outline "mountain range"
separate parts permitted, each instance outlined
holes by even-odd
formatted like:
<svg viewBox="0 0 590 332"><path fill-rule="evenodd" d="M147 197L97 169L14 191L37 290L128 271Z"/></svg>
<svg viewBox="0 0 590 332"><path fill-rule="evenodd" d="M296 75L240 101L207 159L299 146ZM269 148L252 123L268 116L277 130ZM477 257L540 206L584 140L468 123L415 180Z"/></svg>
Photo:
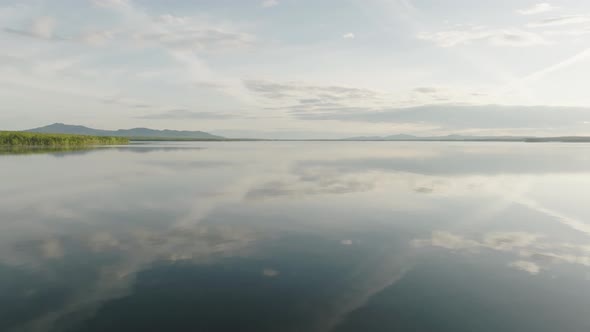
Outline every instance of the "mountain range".
<svg viewBox="0 0 590 332"><path fill-rule="evenodd" d="M194 140L252 140L254 141L262 139L233 139L215 135L201 131L158 130L146 128L120 129L118 130L103 130L90 128L78 125L69 125L61 123L55 123L44 127L26 130L24 132L62 134L71 134L101 136L110 136L127 137L133 140L161 140L180 141L185 140L189 141ZM324 141L471 141L475 142L482 141L515 142L590 142L590 136L545 137L519 136L476 136L460 135L430 136L417 136L405 134L396 134L398 135L380 136L365 136L340 139L328 139Z"/></svg>
<svg viewBox="0 0 590 332"><path fill-rule="evenodd" d="M519 136L480 136L458 135L455 134L442 136L417 136L405 134L396 134L398 135L382 136L368 136L354 137L343 139L349 141L524 141L530 138L529 137Z"/></svg>
<svg viewBox="0 0 590 332"><path fill-rule="evenodd" d="M84 126L74 125L69 125L61 123L55 123L44 127L25 130L25 132L41 133L64 134L90 135L95 136L107 136L128 137L136 139L141 139L194 140L220 140L225 138L223 137L200 131L187 131L165 130L157 130L145 128L121 129L112 131L89 128Z"/></svg>

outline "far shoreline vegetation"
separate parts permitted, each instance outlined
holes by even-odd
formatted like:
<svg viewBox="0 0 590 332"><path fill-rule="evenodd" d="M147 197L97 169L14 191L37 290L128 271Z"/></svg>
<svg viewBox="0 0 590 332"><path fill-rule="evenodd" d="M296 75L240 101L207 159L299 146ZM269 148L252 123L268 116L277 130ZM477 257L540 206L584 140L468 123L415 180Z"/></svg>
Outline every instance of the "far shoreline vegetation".
<svg viewBox="0 0 590 332"><path fill-rule="evenodd" d="M27 147L80 147L106 145L124 145L130 142L129 138L105 136L73 135L74 134L56 134L34 133L24 132L2 131L0 133L0 146L7 146L12 147L16 146Z"/></svg>
<svg viewBox="0 0 590 332"><path fill-rule="evenodd" d="M90 148L98 146L115 145L126 145L133 141L138 142L242 142L269 141L315 141L338 142L444 142L511 142L534 143L590 143L590 136L535 137L531 136L468 136L455 134L443 136L418 136L403 134L384 136L366 136L335 139L300 139L238 138L229 138L211 134L207 132L198 131L161 130L145 128L139 128L112 130L95 129L77 125L69 125L61 123L56 123L47 126L21 131L0 131L0 147L19 148L64 148L69 149Z"/></svg>

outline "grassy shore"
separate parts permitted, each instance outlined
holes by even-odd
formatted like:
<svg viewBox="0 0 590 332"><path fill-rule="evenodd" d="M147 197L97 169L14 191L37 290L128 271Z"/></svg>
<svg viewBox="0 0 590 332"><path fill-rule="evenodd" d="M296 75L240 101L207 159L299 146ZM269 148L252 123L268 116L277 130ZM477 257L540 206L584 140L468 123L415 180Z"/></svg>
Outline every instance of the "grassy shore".
<svg viewBox="0 0 590 332"><path fill-rule="evenodd" d="M48 134L21 132L0 132L0 146L24 146L47 147L75 147L95 145L113 145L128 144L130 139L118 137L76 135L64 134Z"/></svg>

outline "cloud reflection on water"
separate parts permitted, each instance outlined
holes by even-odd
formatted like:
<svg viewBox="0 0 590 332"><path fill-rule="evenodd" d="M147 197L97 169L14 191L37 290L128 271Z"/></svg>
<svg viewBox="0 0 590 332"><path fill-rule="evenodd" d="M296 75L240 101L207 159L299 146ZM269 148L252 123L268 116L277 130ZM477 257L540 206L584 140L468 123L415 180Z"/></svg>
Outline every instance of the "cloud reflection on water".
<svg viewBox="0 0 590 332"><path fill-rule="evenodd" d="M98 317L107 302L114 306L118 299L137 299L146 294L165 296L203 288L221 277L232 283L240 281L230 278L236 270L251 279L273 299L274 293L265 282L284 282L279 291L299 282L308 286L292 298L305 304L307 294L322 294L321 305L306 304L322 314L322 319L301 308L300 323L313 316L305 330L327 331L412 271L422 255L430 255L433 251L484 257L487 252L503 255L501 269L512 268L540 277L562 265L590 267L590 253L585 212L558 208L547 197L577 198L587 187L590 161L584 158L585 147L572 145L383 143L249 142L245 143L203 143L194 149L182 146L136 147L147 153L135 153L135 147L102 150L65 159L37 155L15 158L0 156L1 165L14 176L2 180L0 208L5 218L0 223L0 267L21 272L0 272L18 283L17 273L27 273L13 298L30 306L41 300L31 294L54 287L57 293L51 310L44 307L18 326L32 331ZM202 273L209 270L214 277L197 285L185 280L174 292L153 294L143 281L165 285L179 277L170 273ZM494 265L484 258L477 264Z"/></svg>

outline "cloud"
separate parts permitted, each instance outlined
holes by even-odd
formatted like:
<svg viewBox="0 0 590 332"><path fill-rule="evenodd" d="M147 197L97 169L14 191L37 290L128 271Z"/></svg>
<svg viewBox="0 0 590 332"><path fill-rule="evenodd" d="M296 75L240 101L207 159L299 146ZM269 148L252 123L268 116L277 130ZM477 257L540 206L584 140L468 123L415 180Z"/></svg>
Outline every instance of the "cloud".
<svg viewBox="0 0 590 332"><path fill-rule="evenodd" d="M437 88L433 87L417 87L419 88L415 88L414 91L419 93L430 94L437 93L439 90Z"/></svg>
<svg viewBox="0 0 590 332"><path fill-rule="evenodd" d="M137 117L141 119L162 120L185 119L222 119L235 118L236 116L225 113L214 112L200 111L192 111L184 109L174 109L162 113L150 114Z"/></svg>
<svg viewBox="0 0 590 332"><path fill-rule="evenodd" d="M512 85L516 84L521 85L532 82L537 81L550 74L561 70L569 67L582 61L587 59L590 55L590 48L588 48L563 60L559 62L544 68L528 75L512 84Z"/></svg>
<svg viewBox="0 0 590 332"><path fill-rule="evenodd" d="M483 239L483 246L497 250L505 251L512 250L516 248L528 247L533 244L541 238L538 234L522 232L493 232L485 235Z"/></svg>
<svg viewBox="0 0 590 332"><path fill-rule="evenodd" d="M546 45L550 43L543 38L543 37L537 34L520 30L503 30L497 32L489 38L490 43L495 46L523 47L533 46L538 45Z"/></svg>
<svg viewBox="0 0 590 332"><path fill-rule="evenodd" d="M348 174L328 168L311 165L308 167L300 164L293 167L291 176L284 176L257 184L247 191L244 196L244 200L260 200L290 197L306 197L320 195L336 195L366 192L373 190L379 181L376 177L356 174Z"/></svg>
<svg viewBox="0 0 590 332"><path fill-rule="evenodd" d="M302 177L292 181L280 180L270 181L257 186L249 190L244 196L245 200L251 201L289 197L304 197L320 195L331 195L357 193L370 191L374 189L376 184L374 180L362 180L353 176L347 176L339 177L325 173L320 179L313 176Z"/></svg>
<svg viewBox="0 0 590 332"><path fill-rule="evenodd" d="M355 34L351 32L347 33L343 35L342 34L342 38L347 39L353 39L355 38Z"/></svg>
<svg viewBox="0 0 590 332"><path fill-rule="evenodd" d="M43 16L38 18L34 20L27 29L5 28L4 27L4 31L8 33L30 37L35 38L49 40L64 40L65 38L55 35L55 30L57 23L55 19L51 17L47 16Z"/></svg>
<svg viewBox="0 0 590 332"><path fill-rule="evenodd" d="M568 25L581 24L590 22L590 15L565 15L563 16L558 16L545 19L535 22L527 24L527 27L548 27Z"/></svg>
<svg viewBox="0 0 590 332"><path fill-rule="evenodd" d="M452 233L443 231L434 231L429 239L417 239L411 242L416 247L437 247L457 251L465 251L471 253L480 253L484 249L513 254L523 258L509 263L508 266L535 275L555 264L563 263L590 266L590 246L567 243L553 243L546 241L546 237L538 234L522 232L485 233L482 240L468 239Z"/></svg>
<svg viewBox="0 0 590 332"><path fill-rule="evenodd" d="M532 275L536 275L540 272L541 268L536 263L528 261L518 260L520 261L515 261L510 263L509 266L518 270L524 271L527 272Z"/></svg>
<svg viewBox="0 0 590 332"><path fill-rule="evenodd" d="M572 37L584 36L590 34L590 26L584 26L586 27L581 27L573 29L565 30L554 30L544 31L543 34L549 36L574 36Z"/></svg>
<svg viewBox="0 0 590 332"><path fill-rule="evenodd" d="M432 155L420 153L413 154L408 151L400 155L395 154L379 156L360 157L356 151L356 157L343 157L330 160L309 159L300 161L293 167L302 174L308 170L314 170L323 169L325 174L335 173L340 174L356 174L371 171L389 174L417 174L421 176L433 176L457 179L461 177L494 176L507 175L517 177L524 175L573 174L583 175L587 173L590 168L590 159L585 160L567 150L559 151L544 151L536 150L534 154L529 154L516 150L496 150L491 154L489 149L481 148L471 149L466 153L462 151L447 152L443 155ZM570 228L590 235L590 224L586 224L581 220L562 215L554 211L545 209L532 202L520 200L516 202L557 221ZM414 189L418 187L432 188L436 192L442 193L449 185L444 181L440 183L412 183L410 188ZM495 245L505 240L499 235L494 235L486 240L488 244ZM466 191L470 192L477 187L466 187Z"/></svg>
<svg viewBox="0 0 590 332"><path fill-rule="evenodd" d="M86 44L93 46L101 46L105 45L115 37L116 33L113 31L104 30L106 31L98 31L88 32L80 35L76 38Z"/></svg>
<svg viewBox="0 0 590 332"><path fill-rule="evenodd" d="M463 45L468 45L479 42L493 46L524 47L549 44L542 36L535 33L517 29L491 29L483 27L468 27L470 28L460 29L448 30L431 33L422 33L418 35L419 39L433 42L441 47L451 47Z"/></svg>
<svg viewBox="0 0 590 332"><path fill-rule="evenodd" d="M272 278L275 277L279 276L280 272L274 269L269 268L265 268L264 270L263 268L262 274L263 276Z"/></svg>
<svg viewBox="0 0 590 332"><path fill-rule="evenodd" d="M427 246L432 246L455 250L462 249L468 249L469 250L485 248L501 251L509 251L514 249L528 247L542 237L536 234L521 232L498 232L485 234L481 242L463 237L449 232L441 231L432 232L431 239L413 241L414 246L420 247Z"/></svg>
<svg viewBox="0 0 590 332"><path fill-rule="evenodd" d="M62 244L59 240L55 239L48 239L42 243L41 250L42 256L49 259L54 259L63 258L64 254L64 249Z"/></svg>
<svg viewBox="0 0 590 332"><path fill-rule="evenodd" d="M271 81L261 80L245 80L243 82L245 87L252 92L258 93L267 98L274 99L279 99L300 98L300 100L304 100L306 104L311 104L315 102L320 103L331 101L358 99L362 99L375 97L378 93L375 91L368 89L340 86L318 86L295 82L280 83Z"/></svg>
<svg viewBox="0 0 590 332"><path fill-rule="evenodd" d="M143 29L130 32L132 38L140 44L151 45L158 45L164 48L180 50L207 51L213 50L243 48L253 45L256 39L253 35L236 31L229 28L188 17L183 17L166 14L152 19L152 25L147 26Z"/></svg>
<svg viewBox="0 0 590 332"><path fill-rule="evenodd" d="M4 32L15 35L17 35L49 41L66 42L77 42L86 44L92 46L101 46L105 45L110 41L114 39L117 35L116 31L112 30L95 31L91 31L80 33L74 33L67 35L59 35L55 33L57 25L57 21L55 18L48 16L44 16L36 19L26 28L19 28L7 27L3 28Z"/></svg>
<svg viewBox="0 0 590 332"><path fill-rule="evenodd" d="M31 26L31 34L37 37L42 38L49 39L53 36L56 25L55 19L51 17L46 16L36 19Z"/></svg>
<svg viewBox="0 0 590 332"><path fill-rule="evenodd" d="M261 232L254 233L239 227L228 226L220 227L208 226L204 227L192 226L179 229L169 228L157 231L153 231L147 228L136 228L126 233L89 232L79 233L76 237L65 236L58 238L40 238L34 237L29 240L17 239L11 243L4 243L1 251L3 264L10 261L17 266L29 264L37 268L39 282L50 281L51 287L61 287L70 281L56 282L68 278L67 272L54 261L63 258L73 269L84 268L88 278L82 278L60 291L64 301L54 302L49 310L40 310L19 325L18 329L27 331L42 330L50 330L62 324L56 322L66 320L74 313L81 312L92 314L99 304L127 293L132 286L135 275L154 262L172 262L180 260L195 261L202 259L210 260L230 256L249 257L253 241L265 235ZM69 252L84 258L84 261L76 258L67 260ZM276 273L266 277L276 277L280 271L270 269Z"/></svg>
<svg viewBox="0 0 590 332"><path fill-rule="evenodd" d="M108 8L118 8L131 7L131 2L128 0L92 0L92 2L95 6L99 7Z"/></svg>
<svg viewBox="0 0 590 332"><path fill-rule="evenodd" d="M528 8L517 10L518 13L522 15L534 15L549 12L554 10L558 8L548 3L538 3Z"/></svg>
<svg viewBox="0 0 590 332"><path fill-rule="evenodd" d="M223 89L227 87L225 84L219 82L209 81L198 81L193 83L194 86L199 88L208 89Z"/></svg>
<svg viewBox="0 0 590 332"><path fill-rule="evenodd" d="M122 18L123 24L113 29L86 32L67 39L78 40L94 46L101 46L109 42L117 42L123 47L158 47L172 51L215 51L246 48L252 46L256 41L256 37L251 34L239 31L231 24L214 20L205 16L181 16L170 14L153 15L135 6L130 1L118 0L94 0L95 5L104 8L111 9Z"/></svg>
<svg viewBox="0 0 590 332"><path fill-rule="evenodd" d="M277 0L264 0L263 2L262 0L261 6L264 8L268 8L273 7L279 5L279 1Z"/></svg>
<svg viewBox="0 0 590 332"><path fill-rule="evenodd" d="M579 219L564 215L556 210L549 209L530 199L526 200L519 200L519 203L535 211L546 215L554 219L564 225L572 229L588 235L590 235L590 225L584 221Z"/></svg>
<svg viewBox="0 0 590 332"><path fill-rule="evenodd" d="M427 105L408 107L397 107L377 109L369 107L353 108L328 108L317 110L310 108L303 108L295 109L290 112L295 117L305 120L329 120L376 123L397 123L430 124L449 129L492 128L545 128L568 127L580 125L590 117L590 107L529 106L445 104L431 104Z"/></svg>
<svg viewBox="0 0 590 332"><path fill-rule="evenodd" d="M417 193L426 194L428 194L433 193L435 189L431 187L418 187L413 190Z"/></svg>
<svg viewBox="0 0 590 332"><path fill-rule="evenodd" d="M432 233L431 239L426 239L424 240L420 239L412 241L412 244L416 247L421 247L428 246L439 247L447 249L455 250L462 249L473 249L477 248L482 245L476 241L467 239L449 232L437 231Z"/></svg>
<svg viewBox="0 0 590 332"><path fill-rule="evenodd" d="M566 243L555 245L547 245L548 249L553 251L544 250L546 251L539 250L523 251L519 255L540 265L545 265L561 263L574 264L586 266L590 266L590 247L583 245L574 245Z"/></svg>
<svg viewBox="0 0 590 332"><path fill-rule="evenodd" d="M248 91L266 99L269 105L266 109L280 111L296 119L313 121L320 120L380 124L392 124L429 129L482 131L495 129L537 131L541 129L568 129L577 128L590 118L590 107L531 106L482 104L487 94L459 91L427 86L410 89L407 100L400 100L400 96L366 88L335 86L324 86L298 82L280 82L264 80L246 80L242 82ZM460 102L448 102L456 99Z"/></svg>
<svg viewBox="0 0 590 332"><path fill-rule="evenodd" d="M119 105L125 107L138 108L136 109L143 108L151 108L156 106L137 99L132 98L119 94L118 95L114 95L98 98L99 101L105 104L110 105Z"/></svg>

